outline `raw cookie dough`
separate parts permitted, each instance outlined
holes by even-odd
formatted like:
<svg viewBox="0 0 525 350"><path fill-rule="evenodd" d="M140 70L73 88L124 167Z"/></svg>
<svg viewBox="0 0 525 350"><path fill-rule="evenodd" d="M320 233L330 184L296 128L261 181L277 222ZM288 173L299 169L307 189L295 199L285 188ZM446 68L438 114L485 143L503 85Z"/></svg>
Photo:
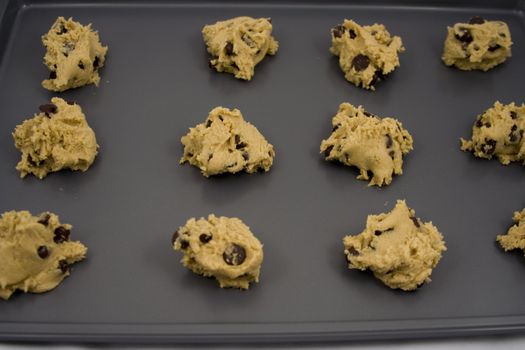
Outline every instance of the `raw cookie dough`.
<svg viewBox="0 0 525 350"><path fill-rule="evenodd" d="M215 69L219 72L226 72L234 74L237 79L251 80L254 74L254 67L267 55L275 55L278 49L278 43L272 36L272 26L270 18L260 18L256 19L249 17L238 17L224 21L220 21L212 25L206 25L202 31L203 37L208 51L212 57L209 62L210 67Z"/></svg>
<svg viewBox="0 0 525 350"><path fill-rule="evenodd" d="M425 223L415 216L414 210L408 208L404 200L398 200L396 206L391 212L368 216L365 230L357 235L344 237L343 242L349 269L363 270L370 269L378 279L391 288L400 289L407 291L416 289L425 282L430 282L430 277L432 270L438 263L441 257L441 253L446 250L442 235L431 222Z"/></svg>
<svg viewBox="0 0 525 350"><path fill-rule="evenodd" d="M206 121L190 129L189 133L180 139L184 147L184 154L180 161L181 164L187 162L201 169L202 174L207 177L227 172L236 173L243 170L250 174L259 171L268 171L272 165L275 154L273 147L253 125L243 119L241 112L237 109L232 110L222 107L216 107L210 112Z"/></svg>
<svg viewBox="0 0 525 350"><path fill-rule="evenodd" d="M461 137L461 149L465 151L472 151L476 157L490 159L494 156L497 157L502 164L507 165L511 162L515 161L519 161L525 164L525 143L523 139L523 135L525 127L525 103L518 107L513 103L506 105L496 102L493 106L477 117L477 121L472 128L472 140L466 140Z"/></svg>
<svg viewBox="0 0 525 350"><path fill-rule="evenodd" d="M453 65L462 70L481 70L486 71L505 61L511 54L511 36L507 24L500 21L487 21L477 16L470 19L469 23L457 23L452 27L447 27L448 33L444 45L444 51L442 57L443 62L448 66Z"/></svg>
<svg viewBox="0 0 525 350"><path fill-rule="evenodd" d="M320 150L328 161L338 161L349 166L355 166L359 168L360 174L357 178L363 180L369 180L369 171L373 174L369 185L387 185L391 183L393 174L402 175L403 156L413 149L413 141L411 136L398 120L391 118L380 118L365 111L362 106L356 107L348 103L342 103L339 107L338 113L332 118L333 131L329 138L321 143Z"/></svg>
<svg viewBox="0 0 525 350"><path fill-rule="evenodd" d="M61 224L57 215L47 212L34 217L27 211L11 211L3 213L0 219L0 298L7 300L17 290L34 293L41 293L54 289L66 277L70 274L70 265L84 259L87 249L81 242L68 240L72 226L68 224Z"/></svg>
<svg viewBox="0 0 525 350"><path fill-rule="evenodd" d="M94 161L98 147L94 132L89 126L79 105L73 102L68 102L56 97L51 99L52 103L40 106L40 112L30 119L17 126L13 134L16 148L22 152L22 157L16 167L22 178L31 173L42 180L48 173L66 169L86 171Z"/></svg>
<svg viewBox="0 0 525 350"><path fill-rule="evenodd" d="M501 246L505 251L509 251L515 249L520 249L525 252L525 208L520 212L514 212L513 220L515 223L508 231L506 235L498 235L497 240Z"/></svg>
<svg viewBox="0 0 525 350"><path fill-rule="evenodd" d="M211 213L207 219L203 218L198 219L192 218L188 220L184 226L179 228L172 237L172 247L184 253L181 263L195 273L208 277L212 275L219 283L221 288L235 288L248 289L250 283L259 281L260 268L263 260L263 248L261 243L252 233L249 228L239 218L217 217Z"/></svg>
<svg viewBox="0 0 525 350"><path fill-rule="evenodd" d="M49 90L58 92L90 84L94 84L98 86L100 79L98 71L104 65L105 57L108 49L107 46L102 46L97 32L91 29L91 24L84 26L70 18L67 20L63 17L58 17L47 34L42 36L42 41L47 50L44 58L44 62L51 72L48 80L42 81L42 86Z"/></svg>
<svg viewBox="0 0 525 350"><path fill-rule="evenodd" d="M400 65L398 54L405 50L400 37L390 35L383 24L374 24L370 26L360 26L354 21L345 19L343 24L336 26L331 30L332 36L332 45L330 49L331 53L339 57L339 63L342 70L345 74L345 78L357 86L367 89L375 90L375 84L379 81L385 79L387 75Z"/></svg>

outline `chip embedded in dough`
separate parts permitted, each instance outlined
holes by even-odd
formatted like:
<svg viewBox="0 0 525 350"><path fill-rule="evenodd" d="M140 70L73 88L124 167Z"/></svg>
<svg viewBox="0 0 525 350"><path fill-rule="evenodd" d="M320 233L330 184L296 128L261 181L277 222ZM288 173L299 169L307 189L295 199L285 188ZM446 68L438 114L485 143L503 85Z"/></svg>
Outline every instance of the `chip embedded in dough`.
<svg viewBox="0 0 525 350"><path fill-rule="evenodd" d="M10 211L2 214L0 218L0 298L7 300L17 290L34 293L41 293L54 289L65 277L69 276L71 265L84 259L87 251L86 247L78 241L70 241L71 225L60 223L58 216L52 213L46 212L34 217L27 211Z"/></svg>
<svg viewBox="0 0 525 350"><path fill-rule="evenodd" d="M182 137L181 141L184 146L184 154L180 161L181 165L186 162L199 168L203 175L207 177L223 173L236 173L243 170L248 173L260 171L268 172L272 165L275 154L273 147L255 127L244 119L241 113L237 108L232 110L222 107L216 107L210 112L206 121L190 129L189 133Z"/></svg>
<svg viewBox="0 0 525 350"><path fill-rule="evenodd" d="M516 249L520 249L525 252L525 209L522 209L521 212L514 212L513 219L515 224L510 228L506 234L497 236L497 240L502 248L506 251L510 251Z"/></svg>
<svg viewBox="0 0 525 350"><path fill-rule="evenodd" d="M506 105L502 104L498 100L493 106L477 117L476 122L472 128L472 140L466 140L461 137L461 149L464 151L471 151L476 157L490 159L494 156L504 165L508 165L511 162L521 162L525 165L525 143L523 139L523 135L525 127L525 103L520 106L516 106L514 102Z"/></svg>
<svg viewBox="0 0 525 350"><path fill-rule="evenodd" d="M97 32L91 29L91 24L84 26L70 18L66 20L64 17L58 17L48 32L42 36L42 41L47 50L44 59L44 63L51 71L49 79L43 81L42 86L49 90L59 92L91 84L98 86L100 80L99 69L104 66L105 58L108 48L107 46L102 46Z"/></svg>
<svg viewBox="0 0 525 350"><path fill-rule="evenodd" d="M383 24L375 24L368 26L361 26L354 21L345 19L343 24L338 25L331 30L332 38L332 45L330 49L331 53L339 57L339 64L347 80L357 86L367 89L375 90L375 84L384 79L400 65L398 54L404 52L404 48L400 36L391 36Z"/></svg>
<svg viewBox="0 0 525 350"><path fill-rule="evenodd" d="M94 131L89 126L82 111L80 106L73 102L67 102L60 98L55 97L51 99L52 103L40 106L40 113L36 114L32 119L26 120L15 128L13 135L16 148L22 152L22 157L16 167L22 178L29 174L33 174L40 179L44 178L48 173L65 169L86 171L94 161L98 147Z"/></svg>
<svg viewBox="0 0 525 350"><path fill-rule="evenodd" d="M454 66L462 70L479 70L486 71L504 62L507 58L511 57L511 50L512 42L510 32L506 23L501 21L487 21L480 17L476 16L470 19L469 23L457 23L452 27L447 27L447 37L444 44L444 49L442 57L443 62L448 66Z"/></svg>
<svg viewBox="0 0 525 350"><path fill-rule="evenodd" d="M398 200L392 212L368 216L365 230L359 234L346 236L343 240L344 250L350 269L371 270L376 277L392 289L401 289L405 291L414 290L426 282L430 282L430 275L440 260L442 252L446 250L443 236L431 222L424 223L416 217L413 209L408 208L404 200Z"/></svg>
<svg viewBox="0 0 525 350"><path fill-rule="evenodd" d="M212 276L217 280L221 288L233 288L248 289L251 282L258 282L263 258L263 248L261 243L252 233L249 228L239 218L220 217L210 214L207 219L203 218L198 219L192 218L176 231L172 239L173 250L181 251L184 255L181 261L184 266L196 273L207 277Z"/></svg>
<svg viewBox="0 0 525 350"><path fill-rule="evenodd" d="M272 35L272 26L270 18L253 18L243 16L217 22L212 25L205 25L202 31L203 36L207 49L211 56L209 63L210 67L220 72L232 73L236 78L250 81L254 74L254 67L267 55L275 55L278 49L278 43Z"/></svg>
<svg viewBox="0 0 525 350"><path fill-rule="evenodd" d="M403 156L413 149L413 141L411 136L398 120L391 118L380 118L364 110L363 106L355 107L349 103L342 103L339 107L338 113L332 118L333 131L329 138L321 143L320 150L328 161L337 161L349 166L355 166L360 169L360 174L357 178L363 180L370 180L369 171L372 175L369 186L375 185L379 186L391 184L393 174L402 175Z"/></svg>

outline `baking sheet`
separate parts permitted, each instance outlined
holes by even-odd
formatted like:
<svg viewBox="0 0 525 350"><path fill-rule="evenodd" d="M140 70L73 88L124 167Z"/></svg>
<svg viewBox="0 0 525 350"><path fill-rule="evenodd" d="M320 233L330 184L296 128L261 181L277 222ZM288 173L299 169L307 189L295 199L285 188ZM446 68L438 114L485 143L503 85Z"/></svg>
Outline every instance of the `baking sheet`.
<svg viewBox="0 0 525 350"><path fill-rule="evenodd" d="M525 329L524 261L520 253L505 254L495 243L495 235L504 233L511 224L512 212L524 207L525 179L522 165L501 166L497 161L483 161L459 150L459 136L468 137L476 116L497 101L522 103L525 29L522 9L514 2L333 2L166 2L10 2L1 24L0 102L0 194L0 213L9 210L52 211L74 226L72 236L89 246L88 260L75 265L72 275L52 292L40 295L20 295L0 304L0 340L185 342L292 341L397 338L521 332ZM14 167L20 157L9 133L54 95L39 86L48 73L42 62L44 51L40 39L58 15L71 16L83 23L92 23L109 50L99 89L91 86L59 94L80 103L100 143L100 155L87 173L59 172L41 181L32 177L20 180ZM367 273L347 270L342 252L341 237L362 231L367 215L388 211L403 197L423 221L432 221L445 236L448 250L432 275L433 282L412 293L390 290ZM265 256L260 283L248 291L220 290L215 281L194 275L179 264L180 255L171 250L170 241L173 231L190 217L211 214L241 217L264 244ZM397 117L414 137L414 150L405 158L404 173L385 188L368 188L366 182L356 180L357 171L325 162L318 153L319 143L331 133L330 121L341 101L363 106L374 114ZM274 146L277 154L272 170L267 174L224 176L206 179L194 167L177 165L183 150L179 139L217 105L240 109ZM395 73L370 93L345 81L336 59L329 54L330 29L345 17L363 24L384 23L391 33L402 37L406 50ZM200 31L205 24L240 15L271 17L280 50L259 64L251 83L209 70ZM486 73L460 71L443 66L440 57L447 26L475 15L507 21L513 36L513 57L506 63Z"/></svg>

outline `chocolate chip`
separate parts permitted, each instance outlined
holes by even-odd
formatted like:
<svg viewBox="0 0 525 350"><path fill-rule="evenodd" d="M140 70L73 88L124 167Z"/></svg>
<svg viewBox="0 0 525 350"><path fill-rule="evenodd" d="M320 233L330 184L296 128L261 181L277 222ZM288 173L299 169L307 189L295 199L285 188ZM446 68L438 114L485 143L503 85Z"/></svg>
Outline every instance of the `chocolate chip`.
<svg viewBox="0 0 525 350"><path fill-rule="evenodd" d="M332 132L335 132L341 125L342 124L337 124L332 128Z"/></svg>
<svg viewBox="0 0 525 350"><path fill-rule="evenodd" d="M49 255L49 251L47 247L45 246L39 246L37 250L37 252L38 256L42 259L46 259Z"/></svg>
<svg viewBox="0 0 525 350"><path fill-rule="evenodd" d="M58 110L56 105L51 103L49 104L44 104L39 106L39 110L44 113L48 117L52 114L56 113L57 111Z"/></svg>
<svg viewBox="0 0 525 350"><path fill-rule="evenodd" d="M374 85L379 81L384 80L386 77L387 76L383 74L381 70L376 70L373 77L372 78L370 85Z"/></svg>
<svg viewBox="0 0 525 350"><path fill-rule="evenodd" d="M217 117L222 121L223 121L223 117L220 115Z"/></svg>
<svg viewBox="0 0 525 350"><path fill-rule="evenodd" d="M374 115L366 111L363 111L363 114L368 117L374 117Z"/></svg>
<svg viewBox="0 0 525 350"><path fill-rule="evenodd" d="M498 44L495 45L491 46L488 49L489 52L493 52L502 47Z"/></svg>
<svg viewBox="0 0 525 350"><path fill-rule="evenodd" d="M64 259L59 261L58 268L63 272L61 273L65 274L69 271L70 267L67 261L67 260Z"/></svg>
<svg viewBox="0 0 525 350"><path fill-rule="evenodd" d="M483 122L482 122L481 118L476 121L476 125L479 129L480 128L483 126Z"/></svg>
<svg viewBox="0 0 525 350"><path fill-rule="evenodd" d="M84 69L86 68L84 66L81 60L78 64L78 67L83 70Z"/></svg>
<svg viewBox="0 0 525 350"><path fill-rule="evenodd" d="M494 153L496 149L496 144L497 144L496 140L490 139L486 139L484 144L481 147L481 149L485 154L490 155Z"/></svg>
<svg viewBox="0 0 525 350"><path fill-rule="evenodd" d="M361 54L358 54L358 55L354 57L351 64L357 72L365 70L368 67L370 63L370 59L366 56Z"/></svg>
<svg viewBox="0 0 525 350"><path fill-rule="evenodd" d="M517 119L517 113L515 111L511 111L510 114L511 119L515 119L513 120Z"/></svg>
<svg viewBox="0 0 525 350"><path fill-rule="evenodd" d="M233 54L234 53L233 48L234 50L233 43L229 42L227 42L227 44L225 46L225 53L229 56Z"/></svg>
<svg viewBox="0 0 525 350"><path fill-rule="evenodd" d="M223 254L223 259L226 263L226 264L234 266L239 265L240 265L245 261L246 257L246 253L245 249L241 246L237 244L232 244L226 248Z"/></svg>
<svg viewBox="0 0 525 350"><path fill-rule="evenodd" d="M97 56L95 56L93 63L93 69L97 70L96 69L99 67L99 57Z"/></svg>
<svg viewBox="0 0 525 350"><path fill-rule="evenodd" d="M70 100L65 100L68 105L75 105L76 103L76 101Z"/></svg>
<svg viewBox="0 0 525 350"><path fill-rule="evenodd" d="M238 144L240 141L240 136L239 135L235 135L234 138L235 143Z"/></svg>
<svg viewBox="0 0 525 350"><path fill-rule="evenodd" d="M478 16L475 16L471 18L468 23L471 24L481 24L485 23L485 21L482 17Z"/></svg>
<svg viewBox="0 0 525 350"><path fill-rule="evenodd" d="M242 142L241 142L236 145L236 149L241 149L246 147L247 145L246 143Z"/></svg>
<svg viewBox="0 0 525 350"><path fill-rule="evenodd" d="M395 158L395 152L396 151L392 150L389 152L389 156L393 159Z"/></svg>
<svg viewBox="0 0 525 350"><path fill-rule="evenodd" d="M487 128L490 128L491 127L491 123L490 122L486 122L485 124L484 122L484 126Z"/></svg>
<svg viewBox="0 0 525 350"><path fill-rule="evenodd" d="M171 240L172 246L176 243L175 242L179 236L179 232L177 229L177 232L176 230L172 236Z"/></svg>
<svg viewBox="0 0 525 350"><path fill-rule="evenodd" d="M375 236L380 236L383 232L379 230L375 230L374 233Z"/></svg>
<svg viewBox="0 0 525 350"><path fill-rule="evenodd" d="M250 157L248 152L244 152L243 151L242 156L245 161L248 161Z"/></svg>
<svg viewBox="0 0 525 350"><path fill-rule="evenodd" d="M393 144L393 142L392 138L388 133L386 136L386 146L387 148L391 148Z"/></svg>
<svg viewBox="0 0 525 350"><path fill-rule="evenodd" d="M516 142L518 140L518 136L515 134L511 132L509 135L509 141L512 143Z"/></svg>
<svg viewBox="0 0 525 350"><path fill-rule="evenodd" d="M68 31L62 23L59 28L59 32L58 30L57 34L60 35L67 33Z"/></svg>
<svg viewBox="0 0 525 350"><path fill-rule="evenodd" d="M324 152L325 157L329 157L332 150L334 146L332 145L331 145L327 147Z"/></svg>
<svg viewBox="0 0 525 350"><path fill-rule="evenodd" d="M180 248L184 250L185 249L189 247L189 242L185 240L180 240Z"/></svg>
<svg viewBox="0 0 525 350"><path fill-rule="evenodd" d="M332 34L333 32L334 37L338 38L342 37L342 36L345 31L345 27L342 25L338 25L332 29Z"/></svg>
<svg viewBox="0 0 525 350"><path fill-rule="evenodd" d="M212 122L211 120L207 120L206 125L207 128L211 126Z"/></svg>
<svg viewBox="0 0 525 350"><path fill-rule="evenodd" d="M354 30L350 29L349 32L349 36L352 40L353 39L357 36Z"/></svg>
<svg viewBox="0 0 525 350"><path fill-rule="evenodd" d="M53 80L57 78L56 71L51 71L49 75L49 79Z"/></svg>
<svg viewBox="0 0 525 350"><path fill-rule="evenodd" d="M511 127L511 131L516 131L517 129L517 125L515 124Z"/></svg>
<svg viewBox="0 0 525 350"><path fill-rule="evenodd" d="M70 232L71 231L62 226L58 226L54 231L54 239L53 239L55 243L59 244L69 240Z"/></svg>
<svg viewBox="0 0 525 350"><path fill-rule="evenodd" d="M38 223L43 224L41 225L47 226L49 222L50 216L50 214L46 213L38 220Z"/></svg>
<svg viewBox="0 0 525 350"><path fill-rule="evenodd" d="M347 249L348 253L349 254L353 256L358 256L359 254L359 252L353 247L351 247Z"/></svg>
<svg viewBox="0 0 525 350"><path fill-rule="evenodd" d="M457 34L455 35L456 39L460 41L465 43L469 43L473 41L473 38L468 29L464 28L463 28L461 29L460 30L460 34Z"/></svg>
<svg viewBox="0 0 525 350"><path fill-rule="evenodd" d="M410 218L413 222L416 227L419 228L420 226L420 224L417 218L415 217L410 217Z"/></svg>
<svg viewBox="0 0 525 350"><path fill-rule="evenodd" d="M199 236L200 241L205 244L209 242L212 238L212 235L207 233L204 233Z"/></svg>

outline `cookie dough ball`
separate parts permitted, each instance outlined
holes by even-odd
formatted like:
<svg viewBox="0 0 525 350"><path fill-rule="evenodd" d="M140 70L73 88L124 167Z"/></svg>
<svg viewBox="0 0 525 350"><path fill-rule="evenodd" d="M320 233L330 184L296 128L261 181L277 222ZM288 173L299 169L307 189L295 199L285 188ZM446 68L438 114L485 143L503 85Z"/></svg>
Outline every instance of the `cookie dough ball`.
<svg viewBox="0 0 525 350"><path fill-rule="evenodd" d="M350 269L371 270L376 277L389 287L395 289L401 289L405 291L414 290L424 283L430 281L429 277L441 258L441 253L446 250L445 244L442 235L431 222L425 223L415 216L414 210L410 209L403 200L398 200L396 206L391 212L368 216L365 230L360 234L353 236L347 236L343 238L344 250Z"/></svg>
<svg viewBox="0 0 525 350"><path fill-rule="evenodd" d="M187 162L201 169L202 174L207 177L223 173L236 173L243 170L248 173L253 173L259 171L268 171L272 165L275 154L273 147L255 127L244 119L241 113L237 108L232 110L222 107L216 107L210 112L206 121L190 129L189 133L180 139L184 147L184 154L180 161L181 164Z"/></svg>
<svg viewBox="0 0 525 350"><path fill-rule="evenodd" d="M278 49L278 43L272 36L272 26L270 18L260 18L256 19L249 17L238 17L224 21L220 21L212 25L206 25L202 31L203 37L208 51L212 57L209 62L210 67L220 72L226 72L234 74L236 78L250 81L254 74L254 67L267 55L275 55Z"/></svg>
<svg viewBox="0 0 525 350"><path fill-rule="evenodd" d="M98 86L100 79L98 71L104 65L105 57L108 49L107 46L102 46L97 32L91 29L91 24L84 26L70 18L67 20L63 17L58 17L47 34L42 36L42 41L47 51L44 58L44 62L51 72L48 80L42 81L42 86L49 90L58 92L90 84L94 84Z"/></svg>
<svg viewBox="0 0 525 350"><path fill-rule="evenodd" d="M444 47L444 51L442 57L443 62L448 66L454 66L462 70L479 70L486 71L504 62L507 58L511 56L511 36L507 24L500 21L487 21L477 16L470 19L469 23L458 23L453 26L447 28L448 32Z"/></svg>
<svg viewBox="0 0 525 350"><path fill-rule="evenodd" d="M525 252L525 208L520 212L514 212L513 220L515 224L508 230L507 234L503 235L498 235L497 240L501 246L505 251L508 251L516 249L520 249Z"/></svg>
<svg viewBox="0 0 525 350"><path fill-rule="evenodd" d="M40 106L40 112L30 119L17 126L13 134L16 148L22 152L22 157L16 167L22 178L31 173L42 180L48 173L66 169L86 171L93 162L97 154L98 147L94 132L89 126L79 105L73 102L68 102L56 97L51 99L52 103Z"/></svg>
<svg viewBox="0 0 525 350"><path fill-rule="evenodd" d="M518 107L513 103L506 105L496 102L492 107L477 117L477 120L472 129L472 140L466 140L461 137L461 149L464 151L472 151L476 157L491 159L496 156L502 164L507 165L511 162L518 161L525 163L525 143L523 139L523 135L525 127L525 103Z"/></svg>
<svg viewBox="0 0 525 350"><path fill-rule="evenodd" d="M27 211L10 211L2 214L0 218L0 298L7 300L17 290L34 293L41 293L54 289L66 277L70 275L70 265L84 259L87 251L86 247L78 241L70 241L71 225L60 223L58 216L50 212L43 213L38 216L33 216Z"/></svg>
<svg viewBox="0 0 525 350"><path fill-rule="evenodd" d="M367 89L375 90L375 84L379 81L385 79L387 75L400 65L398 54L405 51L400 36L391 36L383 24L375 24L368 26L361 26L354 21L345 19L343 23L335 27L331 30L332 36L332 45L329 52L339 57L339 63L346 79L357 86Z"/></svg>
<svg viewBox="0 0 525 350"><path fill-rule="evenodd" d="M393 174L402 175L403 156L413 149L413 141L411 136L398 120L391 118L380 118L364 110L363 106L355 107L349 103L342 103L339 107L338 113L332 118L333 131L329 138L321 143L320 150L328 161L337 161L349 166L355 166L360 169L360 174L357 178L363 180L370 180L369 171L373 175L368 186L375 185L379 186L391 184Z"/></svg>
<svg viewBox="0 0 525 350"><path fill-rule="evenodd" d="M217 217L211 213L207 219L203 218L198 219L192 218L187 221L185 225L179 228L172 237L172 244L174 249L183 252L182 264L195 273L208 277L214 277L219 283L221 288L233 288L248 289L251 282L258 282L263 256L262 244L252 233L249 228L239 218Z"/></svg>

